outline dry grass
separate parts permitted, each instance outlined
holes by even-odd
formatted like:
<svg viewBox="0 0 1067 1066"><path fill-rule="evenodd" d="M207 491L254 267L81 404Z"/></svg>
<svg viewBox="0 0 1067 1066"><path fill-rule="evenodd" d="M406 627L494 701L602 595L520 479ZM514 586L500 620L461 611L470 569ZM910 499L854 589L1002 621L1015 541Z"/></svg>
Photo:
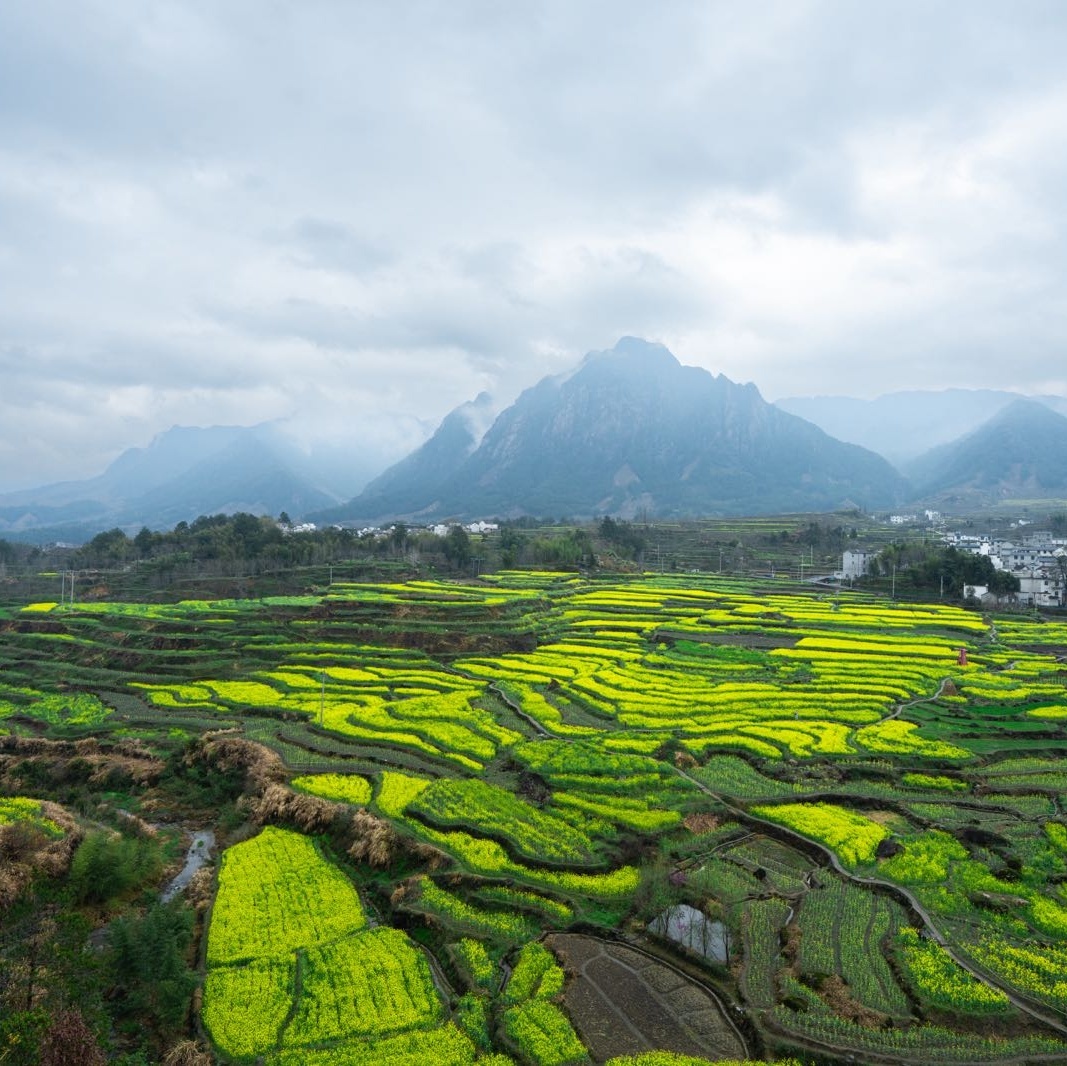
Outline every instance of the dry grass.
<svg viewBox="0 0 1067 1066"><path fill-rule="evenodd" d="M865 1006L857 1001L852 995L848 985L840 976L835 974L825 978L820 982L819 992L820 996L834 1012L842 1018L869 1029L881 1028L888 1021L888 1016Z"/></svg>
<svg viewBox="0 0 1067 1066"><path fill-rule="evenodd" d="M301 793L294 792L282 784L270 783L258 795L245 797L240 803L256 825L279 824L291 825L306 833L313 834L321 833L335 825L343 815L346 809L344 805Z"/></svg>
<svg viewBox="0 0 1067 1066"><path fill-rule="evenodd" d="M276 753L262 745L225 732L211 732L199 737L191 746L185 757L186 764L192 765L199 762L225 773L242 770L244 777L244 787L247 793L263 793L271 785L283 782L287 776L284 764Z"/></svg>
<svg viewBox="0 0 1067 1066"><path fill-rule="evenodd" d="M353 841L348 848L348 855L356 861L365 861L375 866L385 867L391 864L398 848L398 836L390 824L362 809L357 809L352 816L350 826Z"/></svg>
<svg viewBox="0 0 1067 1066"><path fill-rule="evenodd" d="M64 831L64 836L58 839L50 837L31 823L20 821L0 826L0 911L11 905L35 876L42 874L51 878L61 877L69 871L73 855L84 834L71 815L60 805L47 801L42 802L42 815L54 822Z"/></svg>
<svg viewBox="0 0 1067 1066"><path fill-rule="evenodd" d="M162 1059L162 1066L213 1066L214 1058L205 1050L193 1040L183 1040L171 1048Z"/></svg>
<svg viewBox="0 0 1067 1066"><path fill-rule="evenodd" d="M35 737L2 736L0 740L0 786L10 793L18 793L22 779L18 774L21 767L31 766L38 780L50 780L59 786L70 780L72 775L86 773L86 781L91 785L112 786L127 783L142 786L153 785L163 771L163 762L149 753L137 743L124 742L112 748L103 747L96 739L85 739L74 742L56 741Z"/></svg>

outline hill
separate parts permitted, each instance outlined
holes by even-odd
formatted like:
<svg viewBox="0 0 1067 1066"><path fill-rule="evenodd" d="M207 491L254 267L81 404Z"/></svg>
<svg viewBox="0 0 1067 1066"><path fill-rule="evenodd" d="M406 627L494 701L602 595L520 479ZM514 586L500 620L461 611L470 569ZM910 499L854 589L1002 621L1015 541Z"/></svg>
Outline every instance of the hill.
<svg viewBox="0 0 1067 1066"><path fill-rule="evenodd" d="M976 502L991 501L1007 497L1061 496L1067 493L1067 419L1037 401L1017 400L976 430L951 443L932 450L911 465L909 472L918 491L927 498L937 497L968 498Z"/></svg>
<svg viewBox="0 0 1067 1066"><path fill-rule="evenodd" d="M870 400L839 396L791 397L776 400L776 406L812 422L836 438L863 446L878 453L902 469L932 448L952 442L975 429L1021 397L1017 394L1000 390L954 388L940 391L913 390L892 392ZM1067 399L1051 396L1033 397L1061 414L1067 414Z"/></svg>
<svg viewBox="0 0 1067 1066"><path fill-rule="evenodd" d="M39 540L50 535L67 540L78 540L112 526L134 530L144 525L159 529L206 514L241 511L275 515L283 510L300 515L336 502L336 498L293 467L284 439L267 425L254 427L219 426L204 428L175 427L156 437L148 447L126 450L97 478L60 483L0 496L0 534L7 536L32 535Z"/></svg>
<svg viewBox="0 0 1067 1066"><path fill-rule="evenodd" d="M359 497L368 513L385 514L415 513L436 495L439 488L455 475L467 458L475 451L493 420L492 400L484 391L474 400L459 406L447 415L433 435L419 447L370 482ZM324 512L316 517L326 520L344 520L352 515L350 504Z"/></svg>

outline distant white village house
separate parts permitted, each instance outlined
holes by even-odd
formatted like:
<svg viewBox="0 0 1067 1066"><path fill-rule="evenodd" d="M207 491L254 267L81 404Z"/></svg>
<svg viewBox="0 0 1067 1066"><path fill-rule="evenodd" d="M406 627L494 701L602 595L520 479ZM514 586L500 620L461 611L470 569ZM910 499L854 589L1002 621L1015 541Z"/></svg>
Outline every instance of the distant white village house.
<svg viewBox="0 0 1067 1066"><path fill-rule="evenodd" d="M1019 580L1019 591L1013 596L1018 603L1038 607L1054 607L1067 606L1067 538L1054 537L1048 532L1028 533L1022 542L947 530L941 536L942 542L965 552L988 557L994 568L1014 575ZM866 575L877 552L851 550L843 553L841 569L837 576L839 580L853 580ZM984 585L964 585L963 596L990 603L998 597ZM890 516L890 522L901 524L915 516ZM937 512L926 512L930 521L936 521Z"/></svg>
<svg viewBox="0 0 1067 1066"><path fill-rule="evenodd" d="M869 569L870 563L877 553L869 551L848 550L844 552L842 558L841 579L850 580L865 576Z"/></svg>

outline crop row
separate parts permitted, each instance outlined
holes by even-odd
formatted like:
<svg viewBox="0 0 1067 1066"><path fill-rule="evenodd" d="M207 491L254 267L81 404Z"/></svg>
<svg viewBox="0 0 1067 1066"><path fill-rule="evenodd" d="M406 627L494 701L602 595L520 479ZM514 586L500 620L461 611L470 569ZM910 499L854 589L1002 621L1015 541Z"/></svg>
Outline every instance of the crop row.
<svg viewBox="0 0 1067 1066"><path fill-rule="evenodd" d="M515 942L529 939L533 934L533 925L527 919L505 911L495 911L477 907L436 884L429 876L422 876L418 882L418 909L438 916L451 926L476 936L490 937Z"/></svg>
<svg viewBox="0 0 1067 1066"><path fill-rule="evenodd" d="M550 1000L561 992L564 981L564 973L551 952L541 942L532 942L522 948L515 963L503 997L506 1003L517 1004L533 998Z"/></svg>
<svg viewBox="0 0 1067 1066"><path fill-rule="evenodd" d="M1009 1000L1005 993L978 980L965 970L939 945L920 936L918 930L906 926L898 933L898 943L904 971L921 1000L940 1009L956 1013L985 1015L1003 1013L1009 1008Z"/></svg>
<svg viewBox="0 0 1067 1066"><path fill-rule="evenodd" d="M258 835L225 851L219 875L219 889L212 915L208 949L209 966L231 963L244 959L278 957L302 947L349 934L365 927L366 921L357 893L341 872L318 854L313 843L301 834L268 826Z"/></svg>
<svg viewBox="0 0 1067 1066"><path fill-rule="evenodd" d="M41 800L28 797L13 796L0 796L0 826L18 823L25 824L49 837L58 838L64 836L64 830L53 818L49 817Z"/></svg>
<svg viewBox="0 0 1067 1066"><path fill-rule="evenodd" d="M378 1039L410 1029L430 1029L440 1024L442 1009L426 959L402 932L387 927L364 931L365 919L356 893L338 869L320 857L311 841L297 833L268 826L256 837L227 849L223 856L218 891L209 926L203 1019L215 1043L227 1056L246 1060L284 1048L305 1048L332 1040Z"/></svg>
<svg viewBox="0 0 1067 1066"><path fill-rule="evenodd" d="M866 817L836 805L825 803L797 803L772 806L756 806L752 808L754 814L785 826L825 845L837 854L838 858L846 865L857 866L873 862L878 844L889 834L884 826Z"/></svg>
<svg viewBox="0 0 1067 1066"><path fill-rule="evenodd" d="M749 902L742 915L743 942L745 955L741 983L744 998L751 1006L764 1009L772 1009L777 999L775 978L779 957L779 932L785 923L789 912L788 906L778 899L761 899Z"/></svg>
<svg viewBox="0 0 1067 1066"><path fill-rule="evenodd" d="M505 838L524 856L535 861L584 863L592 860L592 843L586 834L523 800L507 790L478 779L461 780L442 778L429 785L409 806L410 811L425 816L438 825L470 827L477 833Z"/></svg>

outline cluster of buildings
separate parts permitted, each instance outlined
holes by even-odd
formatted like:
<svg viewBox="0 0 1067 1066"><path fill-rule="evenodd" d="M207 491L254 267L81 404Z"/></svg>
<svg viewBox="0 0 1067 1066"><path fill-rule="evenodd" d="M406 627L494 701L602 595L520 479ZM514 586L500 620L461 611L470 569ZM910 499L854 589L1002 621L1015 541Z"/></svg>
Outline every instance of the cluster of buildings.
<svg viewBox="0 0 1067 1066"><path fill-rule="evenodd" d="M478 521L468 524L457 523L439 524L429 527L429 532L439 537L447 535L453 526L459 524L470 534L483 534L496 531L500 528L497 523L482 521Z"/></svg>
<svg viewBox="0 0 1067 1066"><path fill-rule="evenodd" d="M1011 573L1019 579L1020 588L1015 598L1020 603L1041 607L1067 606L1067 537L1054 537L1051 533L1035 531L1013 540L953 532L947 532L942 535L943 542L960 550L988 557L996 569ZM969 586L966 593L980 600L989 594L988 588L981 586Z"/></svg>
<svg viewBox="0 0 1067 1066"><path fill-rule="evenodd" d="M937 524L941 521L941 512L933 510L927 509L920 513L903 514L893 514L889 516L888 520L891 525L910 525L922 523Z"/></svg>
<svg viewBox="0 0 1067 1066"><path fill-rule="evenodd" d="M1036 607L1067 607L1067 537L1055 537L1051 533L1034 531L1012 540L957 532L941 533L942 542L961 551L988 557L996 570L1009 572L1019 580L1019 592L1014 595L1015 602ZM834 576L839 580L851 581L868 574L872 559L879 553L874 551L850 550L843 553L841 570ZM967 585L963 595L980 600L997 598L986 585Z"/></svg>

